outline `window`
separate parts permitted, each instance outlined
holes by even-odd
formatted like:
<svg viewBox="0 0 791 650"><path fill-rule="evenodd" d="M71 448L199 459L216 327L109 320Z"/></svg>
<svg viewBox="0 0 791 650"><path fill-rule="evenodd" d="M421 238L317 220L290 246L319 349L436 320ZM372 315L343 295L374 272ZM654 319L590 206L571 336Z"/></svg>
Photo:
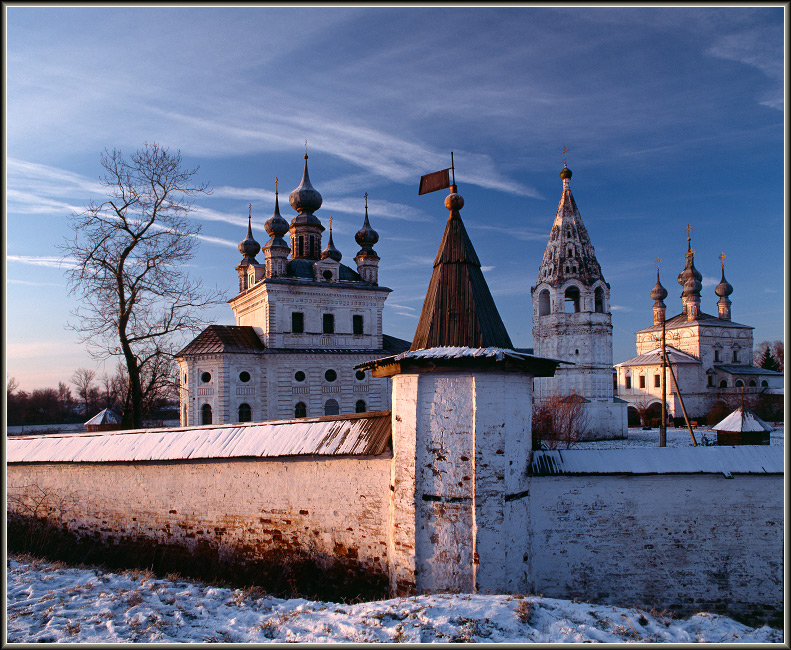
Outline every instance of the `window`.
<svg viewBox="0 0 791 650"><path fill-rule="evenodd" d="M768 386L768 382L766 380L762 380L761 382L761 386L765 388L769 387Z"/></svg>
<svg viewBox="0 0 791 650"><path fill-rule="evenodd" d="M625 388L628 390L632 389L631 388L631 376L627 375L625 378Z"/></svg>
<svg viewBox="0 0 791 650"><path fill-rule="evenodd" d="M248 422L252 420L251 408L249 404L244 403L239 406L238 413L238 422Z"/></svg>
<svg viewBox="0 0 791 650"><path fill-rule="evenodd" d="M734 362L738 362L738 352L737 350L733 350L732 355L732 361Z"/></svg>
<svg viewBox="0 0 791 650"><path fill-rule="evenodd" d="M292 333L304 333L304 314L300 312L292 312Z"/></svg>
<svg viewBox="0 0 791 650"><path fill-rule="evenodd" d="M744 383L741 379L737 379L735 383L735 386L738 387L744 387Z"/></svg>
<svg viewBox="0 0 791 650"><path fill-rule="evenodd" d="M722 380L719 385L720 388L727 388L727 380Z"/></svg>
<svg viewBox="0 0 791 650"><path fill-rule="evenodd" d="M296 418L301 418L306 417L306 406L304 402L299 402L295 405L294 416Z"/></svg>
<svg viewBox="0 0 791 650"><path fill-rule="evenodd" d="M569 287L565 293L565 313L576 313L580 312L580 293L578 287Z"/></svg>
<svg viewBox="0 0 791 650"><path fill-rule="evenodd" d="M717 362L721 362L720 351L719 349L715 349L714 352L714 361Z"/></svg>
<svg viewBox="0 0 791 650"><path fill-rule="evenodd" d="M325 373L324 377L327 382L334 382L337 378L337 372L332 369L328 369Z"/></svg>
<svg viewBox="0 0 791 650"><path fill-rule="evenodd" d="M749 382L749 386L752 387L756 387L756 381L754 380L750 380Z"/></svg>
<svg viewBox="0 0 791 650"><path fill-rule="evenodd" d="M355 378L359 381L363 381L364 380L366 376L364 371L362 370L357 370L355 374Z"/></svg>
<svg viewBox="0 0 791 650"><path fill-rule="evenodd" d="M209 383L211 380L211 373L207 372L203 372L201 376L201 381L204 383Z"/></svg>
<svg viewBox="0 0 791 650"><path fill-rule="evenodd" d="M550 296L549 291L545 289L539 293L539 316L544 316L550 314Z"/></svg>
<svg viewBox="0 0 791 650"><path fill-rule="evenodd" d="M328 281L332 279L333 275L331 270L324 270L322 274L323 278Z"/></svg>
<svg viewBox="0 0 791 650"><path fill-rule="evenodd" d="M188 376L185 372L184 377L184 384L187 385L188 380Z"/></svg>
<svg viewBox="0 0 791 650"><path fill-rule="evenodd" d="M294 376L294 378L297 382L301 382L305 381L306 377L306 375L304 371L297 371Z"/></svg>
<svg viewBox="0 0 791 650"><path fill-rule="evenodd" d="M713 376L709 375L708 378L708 384L706 384L710 387L713 387L714 383L714 379Z"/></svg>
<svg viewBox="0 0 791 650"><path fill-rule="evenodd" d="M353 319L352 323L353 329L353 334L358 335L363 335L363 315L353 315Z"/></svg>
<svg viewBox="0 0 791 650"><path fill-rule="evenodd" d="M315 237L312 235L310 235L310 247L309 251L311 257L319 257L315 250Z"/></svg>
<svg viewBox="0 0 791 650"><path fill-rule="evenodd" d="M659 374L655 374L654 377L654 387L659 388L661 385L660 376Z"/></svg>
<svg viewBox="0 0 791 650"><path fill-rule="evenodd" d="M330 334L334 333L334 314L323 314L323 334Z"/></svg>
<svg viewBox="0 0 791 650"><path fill-rule="evenodd" d="M337 401L333 399L330 399L325 402L324 411L325 416L334 415L339 415L339 405Z"/></svg>
<svg viewBox="0 0 791 650"><path fill-rule="evenodd" d="M358 400L356 403L355 408L355 412L358 413L365 413L366 411L366 405L364 400Z"/></svg>
<svg viewBox="0 0 791 650"><path fill-rule="evenodd" d="M298 256L302 257L303 255L304 257L304 236L300 235L299 237L298 235Z"/></svg>
<svg viewBox="0 0 791 650"><path fill-rule="evenodd" d="M594 295L594 311L597 313L604 313L604 293L601 287L600 287L595 290Z"/></svg>
<svg viewBox="0 0 791 650"><path fill-rule="evenodd" d="M212 407L208 404L204 404L202 408L202 424L207 425L212 424Z"/></svg>
<svg viewBox="0 0 791 650"><path fill-rule="evenodd" d="M239 375L239 380L244 383L245 383L249 382L251 378L250 373L246 371L242 371Z"/></svg>
<svg viewBox="0 0 791 650"><path fill-rule="evenodd" d="M641 389L645 389L646 385L646 377L641 375L639 378L639 386Z"/></svg>

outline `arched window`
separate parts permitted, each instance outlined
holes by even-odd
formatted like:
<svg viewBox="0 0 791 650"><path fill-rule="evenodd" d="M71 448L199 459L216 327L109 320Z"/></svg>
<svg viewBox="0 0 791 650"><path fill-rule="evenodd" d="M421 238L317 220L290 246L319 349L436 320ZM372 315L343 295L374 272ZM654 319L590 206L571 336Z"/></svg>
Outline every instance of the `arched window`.
<svg viewBox="0 0 791 650"><path fill-rule="evenodd" d="M749 386L752 387L756 387L756 381L754 380L750 380L749 382Z"/></svg>
<svg viewBox="0 0 791 650"><path fill-rule="evenodd" d="M294 418L301 418L306 417L306 406L304 402L299 402L295 405Z"/></svg>
<svg viewBox="0 0 791 650"><path fill-rule="evenodd" d="M744 383L741 379L737 379L735 383L735 386L738 387L744 387Z"/></svg>
<svg viewBox="0 0 791 650"><path fill-rule="evenodd" d="M762 380L761 382L761 386L765 388L769 387L768 386L768 382L766 380Z"/></svg>
<svg viewBox="0 0 791 650"><path fill-rule="evenodd" d="M238 422L248 422L252 420L251 408L249 404L243 403L239 406L238 413Z"/></svg>
<svg viewBox="0 0 791 650"><path fill-rule="evenodd" d="M539 316L544 316L550 314L550 295L548 290L545 289L540 292L539 297Z"/></svg>
<svg viewBox="0 0 791 650"><path fill-rule="evenodd" d="M202 424L207 425L212 424L212 407L208 404L204 404L202 408Z"/></svg>
<svg viewBox="0 0 791 650"><path fill-rule="evenodd" d="M576 313L580 312L580 290L576 287L572 286L567 289L565 293L565 313Z"/></svg>
<svg viewBox="0 0 791 650"><path fill-rule="evenodd" d="M366 412L366 404L364 400L358 400L356 403L355 408L355 412L358 413L362 413Z"/></svg>
<svg viewBox="0 0 791 650"><path fill-rule="evenodd" d="M727 386L727 380L722 380L720 383L719 387L722 388L726 388Z"/></svg>
<svg viewBox="0 0 791 650"><path fill-rule="evenodd" d="M604 313L604 293L602 288L598 287L594 293L594 311L597 313Z"/></svg>
<svg viewBox="0 0 791 650"><path fill-rule="evenodd" d="M339 415L339 405L337 401L333 399L330 399L326 401L324 406L325 416L334 415Z"/></svg>

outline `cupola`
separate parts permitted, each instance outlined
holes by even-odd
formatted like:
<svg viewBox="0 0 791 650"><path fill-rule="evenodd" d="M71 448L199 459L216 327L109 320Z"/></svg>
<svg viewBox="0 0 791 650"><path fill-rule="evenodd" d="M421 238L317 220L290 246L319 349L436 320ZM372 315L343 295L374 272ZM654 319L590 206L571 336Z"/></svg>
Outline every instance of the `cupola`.
<svg viewBox="0 0 791 650"><path fill-rule="evenodd" d="M251 204L249 205L248 226L246 237L239 243L238 248L239 252L244 256L241 264L244 265L256 262L255 257L261 249L260 244L253 238L251 227Z"/></svg>
<svg viewBox="0 0 791 650"><path fill-rule="evenodd" d="M287 275L287 260L289 252L289 246L282 237L289 231L288 223L281 215L279 209L278 181L276 177L275 205L273 215L265 223L264 227L270 238L264 247L265 263L266 267L265 274L267 278L280 277Z"/></svg>
<svg viewBox="0 0 791 650"><path fill-rule="evenodd" d="M320 221L313 213L322 206L322 198L319 192L312 186L309 175L308 166L307 142L306 141L304 160L305 158L302 181L298 187L290 193L289 202L292 208L298 212L297 216L292 219L289 229L291 241L291 254L292 260L304 259L316 261L320 259L321 243L321 233L325 230Z"/></svg>
<svg viewBox="0 0 791 650"><path fill-rule="evenodd" d="M379 241L379 235L370 225L368 213L368 193L366 192L364 196L365 200L365 213L363 227L355 234L355 240L361 247L354 259L357 265L358 273L364 281L375 285L378 284L378 266L380 259L372 246Z"/></svg>
<svg viewBox="0 0 791 650"><path fill-rule="evenodd" d="M337 262L340 262L342 258L342 254L334 245L332 234L332 217L330 217L330 222L329 239L326 248L322 252L321 259L325 259L329 258Z"/></svg>
<svg viewBox="0 0 791 650"><path fill-rule="evenodd" d="M724 273L724 262L725 254L721 253L720 257L722 266L721 282L715 287L715 293L719 298L718 303L718 317L723 320L731 320L731 302L729 297L733 292L733 287L726 281Z"/></svg>
<svg viewBox="0 0 791 650"><path fill-rule="evenodd" d="M665 321L666 307L664 300L668 295L667 291L660 282L658 259L657 257L657 276L656 283L650 293L650 296L654 302L653 310L654 314L654 325L660 325Z"/></svg>

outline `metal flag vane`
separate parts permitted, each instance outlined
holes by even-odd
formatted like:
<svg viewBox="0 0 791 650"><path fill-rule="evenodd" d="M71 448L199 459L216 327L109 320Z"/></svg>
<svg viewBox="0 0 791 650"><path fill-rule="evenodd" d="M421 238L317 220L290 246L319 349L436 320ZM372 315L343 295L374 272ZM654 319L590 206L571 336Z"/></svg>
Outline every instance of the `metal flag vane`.
<svg viewBox="0 0 791 650"><path fill-rule="evenodd" d="M442 189L451 188L455 188L455 169L453 157L453 153L451 150L451 167L435 172L421 176L418 195L420 195L436 191Z"/></svg>

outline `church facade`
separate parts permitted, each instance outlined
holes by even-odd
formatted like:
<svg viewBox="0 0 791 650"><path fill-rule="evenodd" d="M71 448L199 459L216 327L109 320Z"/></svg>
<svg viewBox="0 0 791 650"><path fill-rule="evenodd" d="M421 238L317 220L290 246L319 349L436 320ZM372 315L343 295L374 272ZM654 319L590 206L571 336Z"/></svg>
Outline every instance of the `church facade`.
<svg viewBox="0 0 791 650"><path fill-rule="evenodd" d="M311 184L306 153L302 182L289 196L289 203L297 213L290 223L281 216L277 191L274 212L263 226L270 237L262 248L254 238L249 214L247 235L238 247L243 257L236 269L238 276L238 294L229 301L236 318L235 326L211 325L177 354L180 378L181 426L268 420L384 410L390 408L390 391L388 379L374 379L353 367L359 363L406 350L410 343L382 333L382 311L390 289L378 285L378 256L373 247L379 239L368 218L367 194L363 226L354 237L361 248L355 257L356 270L341 263L342 255L333 242L331 224L326 248L322 249L322 233L326 230L315 213L322 205L322 196ZM263 250L263 264L255 257Z"/></svg>
<svg viewBox="0 0 791 650"><path fill-rule="evenodd" d="M570 189L571 170L565 165L560 174L563 184L562 194L539 271L536 285L531 288L533 315L533 341L536 355L572 363L559 367L554 377L536 379L535 401L545 400L554 395L563 396L575 394L584 400L584 439L624 438L627 433L626 404L613 395L612 318L610 308L610 287L603 275L592 244Z"/></svg>
<svg viewBox="0 0 791 650"><path fill-rule="evenodd" d="M733 287L725 280L723 255L721 281L713 291L718 298L716 317L701 310L702 275L695 267L691 240L689 236L685 267L678 276L678 282L682 287L681 299L682 305L681 313L666 320L665 298L669 294L660 281L658 267L656 283L650 294L654 302L654 323L636 333L636 356L616 365L619 396L629 402L629 418L633 425L638 423L640 410L647 412L650 419L661 418L662 374L661 343L662 325L664 320L667 364L673 369L665 377L668 415L674 418L683 418L681 399L690 418L697 420L703 419L718 401L724 401L734 408L743 395L749 398L761 394L781 394L783 390L783 374L753 366L753 327L731 320L731 298Z"/></svg>

